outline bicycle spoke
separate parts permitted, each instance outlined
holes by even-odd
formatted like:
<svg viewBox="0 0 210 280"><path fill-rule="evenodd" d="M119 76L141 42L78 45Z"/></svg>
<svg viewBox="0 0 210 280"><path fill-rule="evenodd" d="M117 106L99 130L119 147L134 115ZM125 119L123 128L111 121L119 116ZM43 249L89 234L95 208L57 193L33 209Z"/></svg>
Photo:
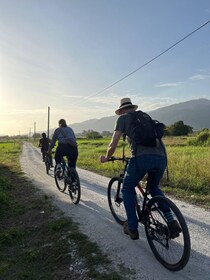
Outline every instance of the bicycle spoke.
<svg viewBox="0 0 210 280"><path fill-rule="evenodd" d="M81 193L81 189L79 177L77 171L73 168L71 168L70 171L69 180L70 178L70 183L68 187L69 194L71 199L74 204L78 204L80 200Z"/></svg>
<svg viewBox="0 0 210 280"><path fill-rule="evenodd" d="M190 239L188 230L185 222L183 217L181 213L175 205L169 200L163 197L154 197L150 202L148 206L148 218L145 224L145 228L148 241L151 248L153 252L156 257L164 266L170 270L180 270L185 266L188 261L190 252ZM160 211L158 207L159 204L169 207L172 213L174 218L178 223L182 231L176 235L179 235L175 238L172 236L165 218L163 212Z"/></svg>
<svg viewBox="0 0 210 280"><path fill-rule="evenodd" d="M55 165L54 174L56 185L57 187L60 192L64 192L66 189L67 185L64 179L64 173L62 168L61 171L58 175L58 173L56 173L56 167Z"/></svg>
<svg viewBox="0 0 210 280"><path fill-rule="evenodd" d="M119 178L116 177L111 180L108 187L108 201L111 212L113 216L118 223L122 225L127 219L126 212L124 206L123 200L120 191L122 190L118 190L119 184Z"/></svg>

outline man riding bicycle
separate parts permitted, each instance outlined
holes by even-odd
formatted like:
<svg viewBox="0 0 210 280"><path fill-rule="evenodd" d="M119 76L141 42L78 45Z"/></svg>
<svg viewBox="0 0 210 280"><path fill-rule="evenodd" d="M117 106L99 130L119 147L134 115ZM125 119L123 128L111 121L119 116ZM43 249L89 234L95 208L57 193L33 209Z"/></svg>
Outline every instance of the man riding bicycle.
<svg viewBox="0 0 210 280"><path fill-rule="evenodd" d="M135 187L148 171L148 170L155 169L159 171L155 173L150 182L150 193L153 197L158 195L165 196L159 187L160 182L167 164L166 152L162 141L157 139L157 144L153 147L138 145L130 138L127 136L131 154L130 160L128 164L123 182L122 195L123 193L123 200L127 216L127 222L125 222L123 227L124 233L130 236L130 238L134 240L139 239L138 226L138 220L136 215L135 202ZM120 107L114 112L120 117L117 119L112 139L107 150L106 156L101 156L100 161L103 163L107 161L114 153L120 138L123 134L130 135L130 131L132 120L132 112L136 111L138 107L137 105L133 105L130 98L123 98L120 102ZM164 215L172 231L180 232L180 228L176 220L174 220L171 211L165 211Z"/></svg>
<svg viewBox="0 0 210 280"><path fill-rule="evenodd" d="M58 175L61 171L61 163L62 157L66 156L68 159L68 164L69 168L74 167L72 168L76 169L76 163L78 155L78 151L75 134L72 128L67 126L66 122L64 119L60 119L58 123L59 124L59 128L57 128L54 132L50 146L48 151L51 155L52 150L56 143L56 141L58 141L58 145L56 149L55 155L56 167L56 171L55 171Z"/></svg>
<svg viewBox="0 0 210 280"><path fill-rule="evenodd" d="M41 147L41 150L43 162L45 162L45 158L49 148L50 140L46 135L46 133L42 133L42 137L39 141L39 147ZM52 157L50 154L50 158L51 166L53 166Z"/></svg>

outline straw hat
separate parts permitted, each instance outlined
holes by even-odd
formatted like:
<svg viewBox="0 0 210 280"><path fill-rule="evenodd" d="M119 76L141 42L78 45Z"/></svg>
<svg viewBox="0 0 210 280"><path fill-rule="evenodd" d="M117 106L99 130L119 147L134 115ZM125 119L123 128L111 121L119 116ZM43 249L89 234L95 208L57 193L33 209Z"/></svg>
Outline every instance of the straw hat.
<svg viewBox="0 0 210 280"><path fill-rule="evenodd" d="M123 98L120 100L120 104L119 108L114 112L118 115L119 115L121 109L128 107L132 107L136 110L138 107L138 105L133 105L131 101L131 99L126 97L127 98Z"/></svg>

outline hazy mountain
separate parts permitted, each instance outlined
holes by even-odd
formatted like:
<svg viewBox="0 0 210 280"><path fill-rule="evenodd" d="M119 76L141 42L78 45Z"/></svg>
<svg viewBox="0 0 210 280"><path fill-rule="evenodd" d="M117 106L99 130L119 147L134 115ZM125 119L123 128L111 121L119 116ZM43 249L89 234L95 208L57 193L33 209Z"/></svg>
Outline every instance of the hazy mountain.
<svg viewBox="0 0 210 280"><path fill-rule="evenodd" d="M178 121L182 120L186 125L190 125L195 130L199 130L203 128L210 128L210 100L206 99L199 99L195 100L192 100L168 106L161 108L148 112L154 120L156 119L166 124L166 125L170 125ZM114 127L117 116L111 116L98 119L92 119L79 123L70 124L73 129L74 129L75 133L80 133L86 130L92 129L92 130L100 132L105 131L111 131L112 133Z"/></svg>
<svg viewBox="0 0 210 280"><path fill-rule="evenodd" d="M86 131L91 129L95 131L97 131L101 133L103 131L113 131L115 122L118 116L117 115L115 116L104 117L100 119L92 119L79 123L77 123L71 124L71 126L75 132L76 133L80 133L86 130Z"/></svg>
<svg viewBox="0 0 210 280"><path fill-rule="evenodd" d="M210 100L206 99L196 99L198 100L193 100L168 106L149 112L152 118L153 118L165 123L166 125L170 125L176 122L177 121L182 120L184 123L193 127L193 130L199 130L203 128L210 128Z"/></svg>

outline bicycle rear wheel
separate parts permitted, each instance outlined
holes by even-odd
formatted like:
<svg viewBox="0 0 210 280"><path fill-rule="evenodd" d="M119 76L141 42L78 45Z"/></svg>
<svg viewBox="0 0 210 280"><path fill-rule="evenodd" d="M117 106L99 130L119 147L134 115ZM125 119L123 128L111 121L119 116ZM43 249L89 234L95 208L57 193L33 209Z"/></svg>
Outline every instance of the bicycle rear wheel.
<svg viewBox="0 0 210 280"><path fill-rule="evenodd" d="M54 174L55 182L57 187L60 192L65 192L67 185L64 179L64 172L63 168L61 168L61 172L59 173L60 174L56 173L56 166L57 168L56 164L54 170Z"/></svg>
<svg viewBox="0 0 210 280"><path fill-rule="evenodd" d="M123 224L127 219L126 213L121 193L122 183L122 179L118 177L115 177L111 179L109 183L107 192L108 198L108 203L112 214L115 219L119 224L123 225Z"/></svg>
<svg viewBox="0 0 210 280"><path fill-rule="evenodd" d="M77 172L74 168L70 168L69 175L70 173L69 177L71 182L68 187L69 195L71 199L74 204L78 204L80 200L81 194L81 189L80 180Z"/></svg>
<svg viewBox="0 0 210 280"><path fill-rule="evenodd" d="M146 207L146 214L147 218L144 225L147 238L149 244L152 251L159 262L168 269L172 271L178 271L184 268L189 260L191 247L190 242L190 237L187 225L184 218L182 214L175 204L172 201L165 197L160 196L156 196L151 199L148 203ZM168 207L171 211L175 220L177 220L181 230L177 237L173 237L165 218L163 214L159 209L159 205Z"/></svg>
<svg viewBox="0 0 210 280"><path fill-rule="evenodd" d="M49 174L49 172L51 165L50 159L48 155L45 156L45 161L46 173Z"/></svg>

